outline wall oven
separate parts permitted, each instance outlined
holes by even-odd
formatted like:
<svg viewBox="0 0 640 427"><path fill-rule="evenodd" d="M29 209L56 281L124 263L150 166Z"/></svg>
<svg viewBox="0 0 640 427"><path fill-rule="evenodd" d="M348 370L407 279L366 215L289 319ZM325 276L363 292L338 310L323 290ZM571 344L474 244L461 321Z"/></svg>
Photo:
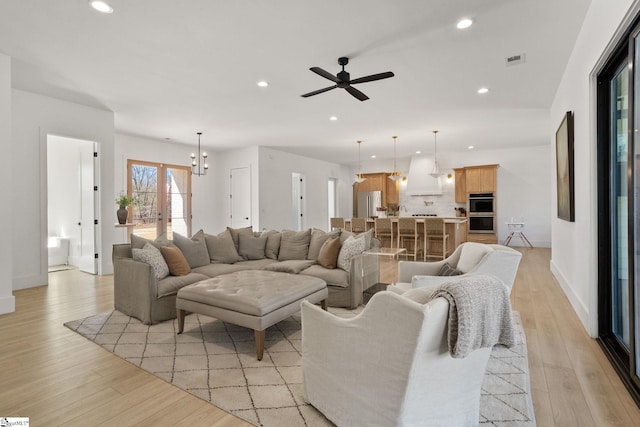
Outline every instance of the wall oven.
<svg viewBox="0 0 640 427"><path fill-rule="evenodd" d="M470 193L468 200L468 229L469 233L488 234L495 233L496 229L495 222L495 198L493 193Z"/></svg>

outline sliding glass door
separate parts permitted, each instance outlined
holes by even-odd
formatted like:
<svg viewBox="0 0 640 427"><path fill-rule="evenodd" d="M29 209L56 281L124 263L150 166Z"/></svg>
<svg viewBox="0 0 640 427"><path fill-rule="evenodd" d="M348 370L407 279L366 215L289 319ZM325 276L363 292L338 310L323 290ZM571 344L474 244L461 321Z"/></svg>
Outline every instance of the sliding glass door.
<svg viewBox="0 0 640 427"><path fill-rule="evenodd" d="M172 238L173 230L183 235L189 236L191 232L191 167L170 165L133 160L128 160L128 194L133 196L136 203L131 207L134 226L132 233L150 239L154 239L158 236L165 234L168 239Z"/></svg>
<svg viewBox="0 0 640 427"><path fill-rule="evenodd" d="M620 45L598 77L598 219L598 270L598 295L599 341L614 367L636 401L640 405L640 352L638 348L640 328L639 303L638 294L640 279L640 228L638 222L640 211L640 172L638 160L640 145L636 129L640 126L640 39L637 26Z"/></svg>

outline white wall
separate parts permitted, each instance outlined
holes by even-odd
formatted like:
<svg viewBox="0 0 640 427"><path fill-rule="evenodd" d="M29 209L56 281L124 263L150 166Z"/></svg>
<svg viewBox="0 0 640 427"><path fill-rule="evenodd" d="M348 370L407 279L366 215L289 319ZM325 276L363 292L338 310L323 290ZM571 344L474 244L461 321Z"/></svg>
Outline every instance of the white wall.
<svg viewBox="0 0 640 427"><path fill-rule="evenodd" d="M12 221L12 252L20 256L13 256L13 289L19 289L47 284L47 227L46 138L49 134L98 142L100 178L98 184L100 193L99 218L100 227L96 243L100 250L99 274L112 273L111 248L115 238L113 223L113 153L114 117L112 112L97 109L67 102L24 91L12 89L12 151L11 162L20 167L19 179L13 180L11 201L18 213Z"/></svg>
<svg viewBox="0 0 640 427"><path fill-rule="evenodd" d="M145 138L120 134L115 134L115 140L114 183L116 195L122 192L126 193L127 187L127 163L128 159L184 166L190 166L191 162L189 155L198 147L186 145L171 143ZM219 212L216 202L218 196L216 183L217 177L215 167L210 167L217 163L217 154L208 150L210 169L206 176L192 176L192 234L203 228L205 232L212 233L215 229ZM127 228L118 228L118 242L127 242ZM115 222L117 206L112 200L109 220Z"/></svg>
<svg viewBox="0 0 640 427"><path fill-rule="evenodd" d="M4 208L0 210L0 224L4 224L5 232L10 234L14 220L18 217L21 207L13 202L13 160L10 154L12 150L11 133L12 120L11 107L12 100L11 81L11 58L0 52L0 153L0 184L0 196L5 202ZM12 293L13 263L12 259L14 251L12 239L5 234L5 238L0 239L0 314L15 312L15 299ZM15 216L14 212L19 212Z"/></svg>
<svg viewBox="0 0 640 427"><path fill-rule="evenodd" d="M305 184L304 215L303 228L319 228L324 230L328 229L328 178L334 178L338 180L338 191L340 195L338 210L342 215L345 207L351 205L352 195L351 191L353 180L347 168L337 164L309 158L264 147L259 147L260 179L259 190L260 216L259 227L270 229L291 229L293 226L291 218L292 194L291 174L295 172L300 173L305 177Z"/></svg>
<svg viewBox="0 0 640 427"><path fill-rule="evenodd" d="M552 233L552 251L551 268L584 326L593 338L597 336L597 268L596 159L595 82L593 78L596 66L602 62L604 55L620 36L620 30L635 12L629 14L630 7L637 11L639 2L630 0L592 0L550 111L551 125L549 131L549 138L553 148L550 154L551 164L555 165L555 133L566 111L574 111L575 141L575 223L557 219L556 184L555 167L551 173L551 199L550 210Z"/></svg>

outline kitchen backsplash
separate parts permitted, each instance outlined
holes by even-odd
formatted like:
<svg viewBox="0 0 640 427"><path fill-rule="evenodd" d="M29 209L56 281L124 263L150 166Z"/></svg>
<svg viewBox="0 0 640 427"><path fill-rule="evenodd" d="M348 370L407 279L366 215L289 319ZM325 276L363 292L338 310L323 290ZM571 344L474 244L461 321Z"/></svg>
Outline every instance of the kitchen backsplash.
<svg viewBox="0 0 640 427"><path fill-rule="evenodd" d="M455 203L455 189L454 182L448 183L445 177L442 177L442 195L432 196L411 196L406 194L406 185L401 185L399 195L400 207L399 216L409 216L415 214L435 214L438 216L455 217L456 213L455 208L464 207L466 210L466 204Z"/></svg>

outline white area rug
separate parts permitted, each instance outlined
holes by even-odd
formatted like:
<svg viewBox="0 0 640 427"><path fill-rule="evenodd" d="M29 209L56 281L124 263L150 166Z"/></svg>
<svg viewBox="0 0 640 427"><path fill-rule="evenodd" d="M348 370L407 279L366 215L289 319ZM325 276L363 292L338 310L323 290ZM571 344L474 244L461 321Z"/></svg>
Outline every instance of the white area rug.
<svg viewBox="0 0 640 427"><path fill-rule="evenodd" d="M193 313L185 318L185 332L177 336L177 322L173 320L150 326L144 325L136 319L115 311L67 323L66 326L124 359L161 378L258 426L332 426L326 418L303 400L301 364L301 335L299 314L268 328L266 333L264 358L260 362L255 357L254 331ZM480 421L481 426L535 426L534 412L531 400L526 342L519 315L514 311L517 345L509 349L497 346L492 351L482 388ZM355 316L359 310L352 311L330 308L333 313L343 317Z"/></svg>

